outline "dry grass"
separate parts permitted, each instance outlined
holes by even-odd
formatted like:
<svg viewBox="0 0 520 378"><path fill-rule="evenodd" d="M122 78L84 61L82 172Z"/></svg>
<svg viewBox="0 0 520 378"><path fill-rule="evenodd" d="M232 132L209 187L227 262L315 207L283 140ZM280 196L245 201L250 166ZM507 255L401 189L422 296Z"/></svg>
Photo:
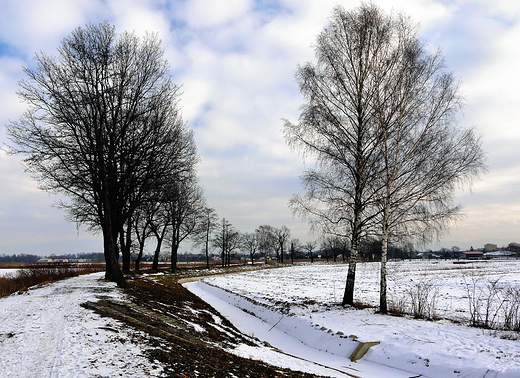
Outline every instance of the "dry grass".
<svg viewBox="0 0 520 378"><path fill-rule="evenodd" d="M24 291L33 286L43 284L81 275L101 271L105 269L104 264L80 264L60 263L31 264L24 267L16 274L0 277L0 297L4 297L16 292Z"/></svg>

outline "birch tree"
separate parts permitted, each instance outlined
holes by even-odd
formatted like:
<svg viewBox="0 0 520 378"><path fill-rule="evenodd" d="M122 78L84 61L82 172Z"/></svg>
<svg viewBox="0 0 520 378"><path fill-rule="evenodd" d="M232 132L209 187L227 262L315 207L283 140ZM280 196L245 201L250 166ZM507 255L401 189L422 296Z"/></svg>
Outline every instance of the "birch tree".
<svg viewBox="0 0 520 378"><path fill-rule="evenodd" d="M484 156L479 138L473 129L465 129L458 127L455 116L461 105L458 85L452 74L447 72L440 52L428 53L420 41L417 29L406 16L400 15L394 20L395 26L389 44L389 57L384 64L374 65L374 76L380 84L374 103L374 111L376 115L376 124L381 134L380 153L381 158L378 162L378 179L373 182L381 187L374 188L380 213L380 235L382 243L380 297L380 312L387 313L386 267L389 241L393 239L400 243L410 240L426 242L440 235L450 222L459 217L461 208L452 201L457 184L470 184L472 179L485 169Z"/></svg>
<svg viewBox="0 0 520 378"><path fill-rule="evenodd" d="M351 238L351 251L343 304L353 304L356 265L361 238L372 226L374 218L374 198L369 184L376 177L373 168L381 137L374 128L374 113L370 105L377 93L377 86L371 73L376 61L385 51L392 26L391 19L380 12L374 5L364 5L349 13L340 7L336 7L328 25L318 36L315 49L316 63L308 63L298 67L296 76L304 101L298 124L285 121L284 130L285 138L290 147L314 158L317 167L306 170L302 176L302 182L307 194L303 196L296 195L289 201L293 211L307 217L324 229L325 233Z"/></svg>
<svg viewBox="0 0 520 378"><path fill-rule="evenodd" d="M329 24L319 36L316 45L317 64L310 63L298 68L297 80L305 100L298 124L285 123L285 134L289 145L313 156L317 163L316 168L307 170L302 177L306 193L305 197L295 196L291 201L294 210L308 216L329 235L351 235L351 251L343 305L353 303L356 262L362 238L381 237L383 245L381 272L381 311L386 312L386 262L389 238L429 240L443 230L448 222L459 216L460 208L452 203L456 183L467 183L484 168L484 159L479 140L474 131L459 129L455 122L455 115L460 106L458 87L451 73L447 73L440 53L427 53L419 38L416 27L403 15L386 15L374 5L363 5L349 13L340 7L335 8Z"/></svg>

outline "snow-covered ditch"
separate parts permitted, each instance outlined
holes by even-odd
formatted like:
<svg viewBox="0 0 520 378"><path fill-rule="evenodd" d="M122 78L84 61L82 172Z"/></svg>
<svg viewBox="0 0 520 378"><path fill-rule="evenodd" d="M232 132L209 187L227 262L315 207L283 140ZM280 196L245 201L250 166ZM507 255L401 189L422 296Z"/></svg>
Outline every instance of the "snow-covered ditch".
<svg viewBox="0 0 520 378"><path fill-rule="evenodd" d="M468 308L472 288L484 288L488 282L497 280L503 285L520 288L520 262L513 260L456 264L452 261L440 262L407 261L389 264L389 291L391 298L405 301L413 288L428 281L436 291L435 310L438 315L452 320L430 321L379 315L374 309L356 310L340 306L347 270L346 264L330 264L302 265L208 278L185 286L211 304L244 332L266 341L276 348L299 359L282 358L270 348L238 348L235 353L292 368L331 376L390 377L418 377L505 378L520 377L520 341L500 338L516 334L479 329L467 326L470 315ZM355 300L374 305L378 304L379 265L374 263L358 264ZM352 362L348 359L357 342L379 341L379 345L372 347L362 361Z"/></svg>
<svg viewBox="0 0 520 378"><path fill-rule="evenodd" d="M150 362L145 356L146 344L144 335L132 332L115 320L102 317L80 306L81 303L105 298L118 301L125 301L124 295L114 284L102 280L104 272L75 277L0 299L0 377L12 378L41 377L51 378L66 377L112 377L119 376L130 377L159 376L162 368Z"/></svg>

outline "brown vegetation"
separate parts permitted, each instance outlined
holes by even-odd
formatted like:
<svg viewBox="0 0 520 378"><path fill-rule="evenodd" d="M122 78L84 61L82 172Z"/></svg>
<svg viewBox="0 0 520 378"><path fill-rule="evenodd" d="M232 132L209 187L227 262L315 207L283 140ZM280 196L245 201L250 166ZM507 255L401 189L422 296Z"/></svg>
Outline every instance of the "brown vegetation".
<svg viewBox="0 0 520 378"><path fill-rule="evenodd" d="M261 362L237 356L227 351L241 344L256 346L263 345L262 342L244 335L210 306L176 282L176 275L167 275L152 279L145 276L136 276L128 281L128 285L125 290L133 303L125 304L103 300L84 304L85 307L92 309L101 315L115 318L133 328L144 332L148 335L150 348L148 353L151 360L159 360L165 367L165 374L169 377L314 377L317 376L275 367Z"/></svg>
<svg viewBox="0 0 520 378"><path fill-rule="evenodd" d="M104 270L104 264L82 264L60 263L31 264L27 264L16 274L0 277L0 297L4 297L16 292L26 290L30 287L37 285L56 281L71 277L87 274Z"/></svg>

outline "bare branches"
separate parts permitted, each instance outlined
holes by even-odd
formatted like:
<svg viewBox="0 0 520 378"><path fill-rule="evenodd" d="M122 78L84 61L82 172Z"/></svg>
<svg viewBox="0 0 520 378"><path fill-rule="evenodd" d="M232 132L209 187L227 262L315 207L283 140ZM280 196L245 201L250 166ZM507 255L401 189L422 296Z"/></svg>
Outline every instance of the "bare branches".
<svg viewBox="0 0 520 378"><path fill-rule="evenodd" d="M198 159L192 135L182 120L178 106L179 87L172 82L158 36L151 33L140 39L132 33L117 35L112 25L102 23L77 29L61 42L56 58L42 53L35 55L36 69L25 68L27 79L20 82L19 96L28 106L26 113L17 121L8 125L8 134L14 143L12 153L23 153L25 167L38 181L42 189L65 194L71 198L71 203L60 204L69 210L71 219L103 232L107 265L107 278L116 279L121 286L125 280L118 270L116 241L125 224L131 226L130 218L137 207L152 192L166 183L174 180L181 174L191 171Z"/></svg>
<svg viewBox="0 0 520 378"><path fill-rule="evenodd" d="M473 177L484 171L484 155L481 149L481 143L474 130L462 130L455 124L455 115L462 105L458 85L451 73L447 73L440 52L428 54L419 38L417 28L407 17L400 14L387 16L375 5L363 5L351 12L339 7L335 7L329 24L318 37L315 50L316 62L298 66L296 78L304 99L298 124L285 121L284 134L289 146L315 158L317 167L305 171L301 177L305 192L304 196L294 196L289 204L294 212L309 219L314 228L331 235L351 237L351 257L344 302L352 305L356 262L360 241L364 238L375 236L383 240L383 261L390 239L402 243L409 239L430 240L444 231L449 221L459 218L460 207L452 203L456 185L470 184Z"/></svg>

